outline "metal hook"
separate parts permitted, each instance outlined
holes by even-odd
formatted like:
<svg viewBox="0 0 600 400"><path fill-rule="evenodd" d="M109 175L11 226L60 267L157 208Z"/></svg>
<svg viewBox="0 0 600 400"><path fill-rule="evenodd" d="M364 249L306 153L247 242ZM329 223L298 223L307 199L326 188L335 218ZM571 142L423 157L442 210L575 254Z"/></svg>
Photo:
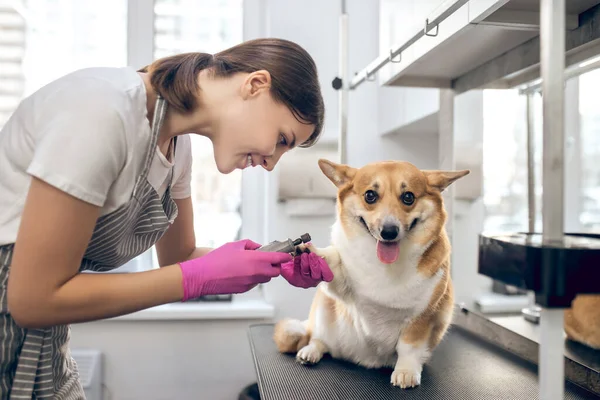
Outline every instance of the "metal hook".
<svg viewBox="0 0 600 400"><path fill-rule="evenodd" d="M395 61L394 60L393 51L394 50L390 49L390 54L389 59L391 63L400 63L402 60L402 54L401 51L398 55L399 59Z"/></svg>
<svg viewBox="0 0 600 400"><path fill-rule="evenodd" d="M431 37L435 37L438 35L439 31L439 25L436 25L435 28L435 33L433 34L428 33L429 20L427 18L425 21L424 35Z"/></svg>

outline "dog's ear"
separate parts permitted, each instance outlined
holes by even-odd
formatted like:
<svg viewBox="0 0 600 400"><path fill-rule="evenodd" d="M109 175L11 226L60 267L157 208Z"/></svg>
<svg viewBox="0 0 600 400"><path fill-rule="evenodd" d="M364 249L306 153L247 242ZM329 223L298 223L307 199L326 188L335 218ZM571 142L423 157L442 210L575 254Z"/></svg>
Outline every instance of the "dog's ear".
<svg viewBox="0 0 600 400"><path fill-rule="evenodd" d="M429 170L423 170L428 182L428 185L442 192L451 184L457 180L469 174L471 170L451 171Z"/></svg>
<svg viewBox="0 0 600 400"><path fill-rule="evenodd" d="M338 187L340 187L351 181L354 177L356 173L356 169L348 166L347 165L337 164L325 159L321 159L317 162L322 172Z"/></svg>

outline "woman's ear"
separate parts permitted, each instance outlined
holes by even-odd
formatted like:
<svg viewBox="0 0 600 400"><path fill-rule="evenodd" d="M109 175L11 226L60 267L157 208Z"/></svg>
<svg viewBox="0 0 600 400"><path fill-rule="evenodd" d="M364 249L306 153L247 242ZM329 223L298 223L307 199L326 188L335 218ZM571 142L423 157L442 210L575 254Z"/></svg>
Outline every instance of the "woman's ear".
<svg viewBox="0 0 600 400"><path fill-rule="evenodd" d="M260 70L250 73L245 79L242 88L242 96L245 100L256 96L262 93L262 92L269 91L271 87L271 76L269 72L265 70Z"/></svg>

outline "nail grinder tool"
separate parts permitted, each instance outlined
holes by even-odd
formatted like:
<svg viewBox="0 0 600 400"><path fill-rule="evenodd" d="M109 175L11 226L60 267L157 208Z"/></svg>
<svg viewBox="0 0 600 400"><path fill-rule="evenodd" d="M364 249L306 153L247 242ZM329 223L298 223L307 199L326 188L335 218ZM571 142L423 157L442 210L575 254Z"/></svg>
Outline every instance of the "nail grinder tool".
<svg viewBox="0 0 600 400"><path fill-rule="evenodd" d="M259 251L272 252L276 252L289 253L295 256L296 252L296 246L301 244L310 242L311 238L309 234L307 233L301 235L300 238L293 240L289 239L282 241L274 241L263 246L257 249Z"/></svg>

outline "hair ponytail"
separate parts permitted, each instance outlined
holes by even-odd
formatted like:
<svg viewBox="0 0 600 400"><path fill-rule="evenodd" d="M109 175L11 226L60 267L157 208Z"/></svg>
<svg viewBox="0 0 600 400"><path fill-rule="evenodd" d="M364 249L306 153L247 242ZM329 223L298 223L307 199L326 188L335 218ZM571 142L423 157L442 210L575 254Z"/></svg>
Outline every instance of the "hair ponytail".
<svg viewBox="0 0 600 400"><path fill-rule="evenodd" d="M206 53L183 53L159 59L143 69L142 72L148 72L150 76L151 84L154 89L160 96L164 98L169 106L182 113L192 112L196 106L196 100L198 92L197 79L201 70L211 67L213 56Z"/></svg>
<svg viewBox="0 0 600 400"><path fill-rule="evenodd" d="M201 70L210 68L215 77L225 77L238 73L249 73L261 70L269 71L272 79L271 94L274 100L286 105L299 122L316 126L313 133L300 147L309 147L316 143L322 131L324 120L324 103L320 88L316 65L310 55L300 46L288 40L264 38L247 41L213 55L203 53L184 53L159 59L140 71L149 73L152 86L157 93L166 100L169 106L183 113L191 112L196 108L198 92L198 76Z"/></svg>

